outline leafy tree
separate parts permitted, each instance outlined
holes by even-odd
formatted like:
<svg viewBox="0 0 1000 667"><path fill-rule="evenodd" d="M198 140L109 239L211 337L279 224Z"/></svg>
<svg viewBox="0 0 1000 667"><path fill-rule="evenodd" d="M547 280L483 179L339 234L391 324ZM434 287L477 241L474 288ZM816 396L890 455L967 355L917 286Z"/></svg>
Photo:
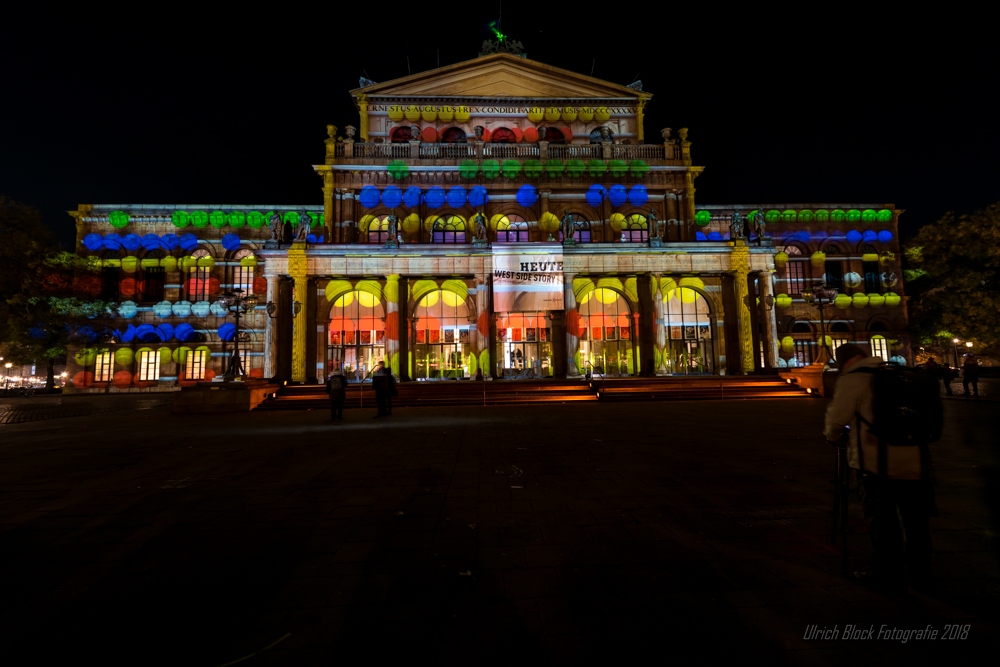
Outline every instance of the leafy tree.
<svg viewBox="0 0 1000 667"><path fill-rule="evenodd" d="M909 311L911 331L923 340L956 336L966 340L974 340L987 347L1000 345L1000 202L968 215L947 214L937 222L923 227L917 236L906 246L904 263L907 291L911 298Z"/></svg>
<svg viewBox="0 0 1000 667"><path fill-rule="evenodd" d="M54 387L54 367L57 360L64 356L68 346L80 344L91 345L108 339L110 327L109 317L114 315L117 304L96 298L100 291L99 263L92 258L83 258L57 248L53 235L43 224L37 209L0 197L0 239L6 241L0 247L0 342L4 343L8 357L15 363L45 365L47 373L47 389Z"/></svg>

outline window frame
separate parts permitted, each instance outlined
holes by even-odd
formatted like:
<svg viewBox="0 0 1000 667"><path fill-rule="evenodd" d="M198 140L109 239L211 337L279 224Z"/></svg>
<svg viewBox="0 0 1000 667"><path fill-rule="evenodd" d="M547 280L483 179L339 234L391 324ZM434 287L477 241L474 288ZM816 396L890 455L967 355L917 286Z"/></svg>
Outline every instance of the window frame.
<svg viewBox="0 0 1000 667"><path fill-rule="evenodd" d="M159 381L160 367L159 352L156 350L144 350L139 353L138 367L137 371L139 381Z"/></svg>

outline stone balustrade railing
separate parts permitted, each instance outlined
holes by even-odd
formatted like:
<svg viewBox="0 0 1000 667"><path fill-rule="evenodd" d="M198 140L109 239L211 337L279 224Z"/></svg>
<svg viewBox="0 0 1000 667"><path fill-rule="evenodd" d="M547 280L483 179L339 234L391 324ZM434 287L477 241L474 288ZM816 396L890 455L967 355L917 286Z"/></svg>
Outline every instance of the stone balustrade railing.
<svg viewBox="0 0 1000 667"><path fill-rule="evenodd" d="M342 142L335 145L332 158L336 160L364 161L370 164L400 159L411 161L432 160L535 159L578 159L582 160L599 159L633 160L640 159L656 164L682 164L684 159L681 146L676 143L662 144L551 144L545 141L529 144L495 144L472 141L468 143L420 143L415 141L406 143L360 143Z"/></svg>

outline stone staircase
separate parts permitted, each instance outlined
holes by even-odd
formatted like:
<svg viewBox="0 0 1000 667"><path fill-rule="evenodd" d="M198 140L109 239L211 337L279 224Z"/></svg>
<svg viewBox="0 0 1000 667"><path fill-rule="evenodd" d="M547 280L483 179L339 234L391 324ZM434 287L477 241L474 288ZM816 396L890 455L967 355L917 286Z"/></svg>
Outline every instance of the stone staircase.
<svg viewBox="0 0 1000 667"><path fill-rule="evenodd" d="M806 391L775 376L707 376L684 378L659 378L593 379L589 384L583 380L527 380L407 382L396 385L398 394L393 400L393 407L471 405L489 405L594 401L627 401L780 398L806 397ZM322 385L285 386L258 406L257 410L329 409L329 399ZM345 408L375 407L375 398L371 383L353 384L348 387Z"/></svg>

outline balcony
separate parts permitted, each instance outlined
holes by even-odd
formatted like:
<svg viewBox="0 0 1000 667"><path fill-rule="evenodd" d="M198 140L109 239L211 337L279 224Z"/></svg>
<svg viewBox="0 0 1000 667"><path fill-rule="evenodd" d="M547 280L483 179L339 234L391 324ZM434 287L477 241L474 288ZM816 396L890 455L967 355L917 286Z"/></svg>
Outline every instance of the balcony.
<svg viewBox="0 0 1000 667"><path fill-rule="evenodd" d="M681 166L690 162L685 160L680 144L642 144L638 145L616 144L551 144L544 142L529 144L495 144L479 142L461 143L422 143L414 141L406 143L359 143L345 142L334 144L332 155L327 155L326 164L385 165L400 159L407 165L435 165L458 164L467 160L547 160L551 159L566 160L575 159L586 161L594 159L631 161L642 160L651 166Z"/></svg>

